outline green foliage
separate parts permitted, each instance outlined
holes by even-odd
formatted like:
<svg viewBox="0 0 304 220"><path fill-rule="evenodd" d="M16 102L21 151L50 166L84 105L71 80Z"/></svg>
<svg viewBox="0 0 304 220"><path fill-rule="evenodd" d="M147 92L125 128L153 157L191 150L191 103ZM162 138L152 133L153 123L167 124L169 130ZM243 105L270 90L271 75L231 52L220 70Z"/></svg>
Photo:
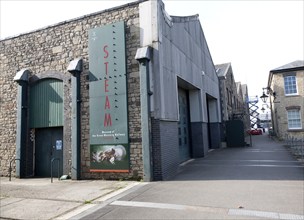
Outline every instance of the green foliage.
<svg viewBox="0 0 304 220"><path fill-rule="evenodd" d="M93 202L90 200L86 200L85 199L84 204L91 204Z"/></svg>

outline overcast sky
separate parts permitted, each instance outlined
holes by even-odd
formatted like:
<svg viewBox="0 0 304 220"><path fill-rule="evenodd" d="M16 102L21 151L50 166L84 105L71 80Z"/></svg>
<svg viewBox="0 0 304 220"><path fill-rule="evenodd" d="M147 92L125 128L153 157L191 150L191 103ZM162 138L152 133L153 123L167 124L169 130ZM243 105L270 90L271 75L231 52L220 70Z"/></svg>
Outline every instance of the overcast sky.
<svg viewBox="0 0 304 220"><path fill-rule="evenodd" d="M251 1L217 1L212 1L198 0L194 1L178 0L164 0L166 11L171 15L182 16L199 14L200 20L213 60L214 64L218 64L231 62L234 74L236 80L248 85L250 96L262 95L262 87L267 86L268 75L270 70L297 60L304 60L304 48L303 44L304 36L304 0L292 1L293 0L280 1L261 1L257 0ZM30 1L0 0L0 16L1 14L0 35L0 39L37 29L69 19L124 4L131 1L105 0L91 1L87 0L69 1L58 0L48 1Z"/></svg>

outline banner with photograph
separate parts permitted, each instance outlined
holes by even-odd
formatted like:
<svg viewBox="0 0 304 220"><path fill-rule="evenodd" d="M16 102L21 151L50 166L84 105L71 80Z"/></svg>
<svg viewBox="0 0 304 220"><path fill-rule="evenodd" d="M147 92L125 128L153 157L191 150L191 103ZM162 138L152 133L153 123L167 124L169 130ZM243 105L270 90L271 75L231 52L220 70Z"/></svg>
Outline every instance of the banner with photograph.
<svg viewBox="0 0 304 220"><path fill-rule="evenodd" d="M127 97L126 64L125 37L125 25L123 21L111 24L89 30L89 69L90 73L89 77L90 115L90 140L91 162L91 172L129 172L129 147Z"/></svg>

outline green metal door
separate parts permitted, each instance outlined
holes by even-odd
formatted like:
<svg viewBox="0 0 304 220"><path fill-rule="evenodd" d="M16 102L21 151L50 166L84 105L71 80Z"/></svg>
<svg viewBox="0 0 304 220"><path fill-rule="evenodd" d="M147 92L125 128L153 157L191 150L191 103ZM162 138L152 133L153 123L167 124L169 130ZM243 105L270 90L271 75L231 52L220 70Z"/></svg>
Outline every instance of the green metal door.
<svg viewBox="0 0 304 220"><path fill-rule="evenodd" d="M40 177L51 177L51 159L56 158L53 162L53 176L56 177L58 176L58 162L59 164L59 175L62 176L63 160L63 127L55 127L51 128L42 128L36 129L35 140L35 176Z"/></svg>
<svg viewBox="0 0 304 220"><path fill-rule="evenodd" d="M241 147L246 146L244 132L244 125L242 120L230 120L226 122L226 131L227 143L227 147Z"/></svg>
<svg viewBox="0 0 304 220"><path fill-rule="evenodd" d="M61 80L50 78L44 79L39 81L30 87L30 101L29 99L30 106L29 111L30 109L30 118L29 122L31 128L37 128L54 127L63 126L64 122L63 121L63 83Z"/></svg>
<svg viewBox="0 0 304 220"><path fill-rule="evenodd" d="M180 116L178 124L178 128L179 148L179 153L180 161L181 163L189 159L190 159L190 148L189 129L189 108L187 94L185 90L179 89L179 116Z"/></svg>

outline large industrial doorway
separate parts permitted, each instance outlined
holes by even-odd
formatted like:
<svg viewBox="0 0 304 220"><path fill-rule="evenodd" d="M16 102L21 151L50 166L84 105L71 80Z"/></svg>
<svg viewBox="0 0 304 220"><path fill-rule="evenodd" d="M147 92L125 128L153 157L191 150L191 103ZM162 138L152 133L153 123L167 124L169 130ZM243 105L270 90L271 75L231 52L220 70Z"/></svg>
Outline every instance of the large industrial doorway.
<svg viewBox="0 0 304 220"><path fill-rule="evenodd" d="M51 177L51 171L52 159L53 161L53 169L52 176L62 175L63 171L63 147L64 149L63 137L63 82L57 79L49 78L47 79L40 80L30 87L30 115L30 127L33 132L34 130L35 138L33 144L34 153L33 157L34 165L34 175L38 177Z"/></svg>
<svg viewBox="0 0 304 220"><path fill-rule="evenodd" d="M208 125L207 129L208 133L208 148L211 149L219 148L220 146L220 130L218 108L217 99L208 94L206 94L207 113Z"/></svg>
<svg viewBox="0 0 304 220"><path fill-rule="evenodd" d="M189 129L190 125L189 108L189 104L188 97L186 90L179 88L178 91L179 111L178 133L179 145L179 153L180 163L181 163L189 159L190 159L190 133Z"/></svg>

